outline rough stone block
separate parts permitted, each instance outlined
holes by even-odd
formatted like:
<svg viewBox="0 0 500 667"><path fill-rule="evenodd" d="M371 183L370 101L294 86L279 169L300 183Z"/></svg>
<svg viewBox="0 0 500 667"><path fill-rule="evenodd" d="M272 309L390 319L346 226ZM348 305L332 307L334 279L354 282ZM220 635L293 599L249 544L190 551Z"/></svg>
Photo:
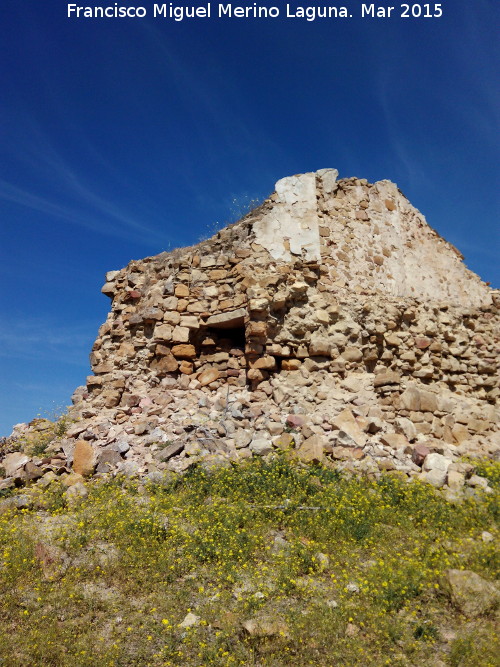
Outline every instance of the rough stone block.
<svg viewBox="0 0 500 667"><path fill-rule="evenodd" d="M296 452L297 457L304 462L321 462L324 457L324 447L328 441L323 436L317 435L313 435L305 440Z"/></svg>
<svg viewBox="0 0 500 667"><path fill-rule="evenodd" d="M397 433L385 433L380 438L382 443L394 449L404 448L410 446L408 439L403 434Z"/></svg>
<svg viewBox="0 0 500 667"><path fill-rule="evenodd" d="M259 358L252 364L252 368L266 370L276 370L276 361L274 357L269 355L264 356Z"/></svg>
<svg viewBox="0 0 500 667"><path fill-rule="evenodd" d="M73 471L78 474L85 476L91 475L94 471L96 463L97 457L93 447L87 440L78 440L75 444L73 455Z"/></svg>
<svg viewBox="0 0 500 667"><path fill-rule="evenodd" d="M345 408L340 414L333 418L332 423L333 426L347 434L352 440L352 444L363 447L366 443L367 437L358 424L351 410Z"/></svg>
<svg viewBox="0 0 500 667"><path fill-rule="evenodd" d="M187 286L182 284L179 284L175 286L175 288L174 293L176 297L182 298L186 298L190 295L190 291L188 287Z"/></svg>
<svg viewBox="0 0 500 667"><path fill-rule="evenodd" d="M208 318L206 322L207 326L214 328L228 329L232 328L243 327L247 312L245 308L241 308L236 310L213 315Z"/></svg>
<svg viewBox="0 0 500 667"><path fill-rule="evenodd" d="M201 386L206 386L217 380L220 376L220 372L214 368L208 368L201 372L197 377L198 381L200 382Z"/></svg>
<svg viewBox="0 0 500 667"><path fill-rule="evenodd" d="M172 352L173 356L177 358L181 358L194 359L196 356L196 350L194 345L188 344L180 344L172 346Z"/></svg>
<svg viewBox="0 0 500 667"><path fill-rule="evenodd" d="M186 327L176 326L172 332L172 341L176 343L187 343L189 340L190 329Z"/></svg>
<svg viewBox="0 0 500 667"><path fill-rule="evenodd" d="M387 371L383 371L377 374L374 379L374 386L377 387L394 384L399 384L401 379L400 374L394 371L388 370Z"/></svg>

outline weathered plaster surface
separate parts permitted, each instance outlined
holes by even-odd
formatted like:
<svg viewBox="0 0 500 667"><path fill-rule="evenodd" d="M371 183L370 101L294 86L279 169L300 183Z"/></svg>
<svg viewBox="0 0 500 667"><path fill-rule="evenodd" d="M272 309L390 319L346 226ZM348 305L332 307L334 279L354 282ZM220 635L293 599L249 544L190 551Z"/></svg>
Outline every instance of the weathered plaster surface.
<svg viewBox="0 0 500 667"><path fill-rule="evenodd" d="M256 242L268 250L272 257L277 260L292 261L293 257L302 256L308 261L319 261L321 257L318 223L317 202L317 181L320 172L287 177L278 181L275 187L276 201L272 209L258 221L254 225L254 232L256 236ZM331 191L337 175L336 170L322 170L328 187Z"/></svg>

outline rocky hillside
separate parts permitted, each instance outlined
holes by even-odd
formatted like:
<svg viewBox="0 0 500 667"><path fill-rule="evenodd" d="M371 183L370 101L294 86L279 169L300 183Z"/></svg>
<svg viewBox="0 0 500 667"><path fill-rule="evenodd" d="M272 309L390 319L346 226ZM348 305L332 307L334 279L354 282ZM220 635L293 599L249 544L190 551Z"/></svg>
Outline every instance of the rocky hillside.
<svg viewBox="0 0 500 667"><path fill-rule="evenodd" d="M42 452L31 445L47 424L18 425L4 446L4 488L30 479L68 473L78 476L115 471L156 477L166 470L181 472L195 464L220 465L285 449L304 462L316 461L377 476L381 470L397 470L447 488L451 498L466 485L470 492L487 484L461 457L499 455L498 395L499 296L463 265L461 254L437 234L397 188L389 180L371 184L361 178L337 179L337 170L327 169L279 180L272 195L257 209L201 244L133 262L121 270L108 272L102 292L111 299L111 309L91 351L92 374L74 393L67 431L52 433Z"/></svg>

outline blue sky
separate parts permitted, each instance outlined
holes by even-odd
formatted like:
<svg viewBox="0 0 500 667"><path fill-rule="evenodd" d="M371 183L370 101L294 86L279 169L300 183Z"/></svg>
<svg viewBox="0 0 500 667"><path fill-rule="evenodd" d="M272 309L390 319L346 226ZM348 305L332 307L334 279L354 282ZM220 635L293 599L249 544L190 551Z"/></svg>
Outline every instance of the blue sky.
<svg viewBox="0 0 500 667"><path fill-rule="evenodd" d="M175 23L161 19L68 19L61 0L3 0L0 30L0 264L1 279L0 360L0 435L9 433L13 424L67 405L73 389L86 380L90 347L108 310L109 300L99 293L105 271L122 267L132 260L196 242L217 225L234 219L234 202L266 197L280 177L327 167L339 168L340 175L394 180L434 228L463 252L468 266L493 285L500 286L498 207L499 66L495 30L500 18L497 0L444 0L442 19L359 19L307 22L289 19L259 20L203 20ZM361 2L346 3L357 14ZM153 3L141 3L152 14Z"/></svg>

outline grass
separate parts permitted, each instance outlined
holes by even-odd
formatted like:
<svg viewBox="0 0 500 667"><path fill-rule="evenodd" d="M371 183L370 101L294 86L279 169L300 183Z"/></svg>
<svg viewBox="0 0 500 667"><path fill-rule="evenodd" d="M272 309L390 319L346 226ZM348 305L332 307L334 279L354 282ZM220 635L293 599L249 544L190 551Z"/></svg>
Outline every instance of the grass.
<svg viewBox="0 0 500 667"><path fill-rule="evenodd" d="M58 480L44 490L32 487L33 509L4 512L0 517L2 620L0 628L0 666L103 665L258 665L262 666L305 665L414 665L423 666L482 667L498 665L499 644L494 615L469 620L452 607L441 583L447 568L471 569L490 581L498 578L500 568L495 543L480 539L485 529L497 537L498 492L452 505L430 486L388 474L379 481L347 477L321 467L301 467L280 456L270 463L257 459L236 467L208 472L199 467L185 475L166 477L162 485L120 478L95 480L87 484L89 496L76 505L67 506L62 485ZM256 618L261 629L251 636L242 624ZM494 481L498 466L488 464L482 471ZM180 625L188 613L195 614L195 623L187 628Z"/></svg>

